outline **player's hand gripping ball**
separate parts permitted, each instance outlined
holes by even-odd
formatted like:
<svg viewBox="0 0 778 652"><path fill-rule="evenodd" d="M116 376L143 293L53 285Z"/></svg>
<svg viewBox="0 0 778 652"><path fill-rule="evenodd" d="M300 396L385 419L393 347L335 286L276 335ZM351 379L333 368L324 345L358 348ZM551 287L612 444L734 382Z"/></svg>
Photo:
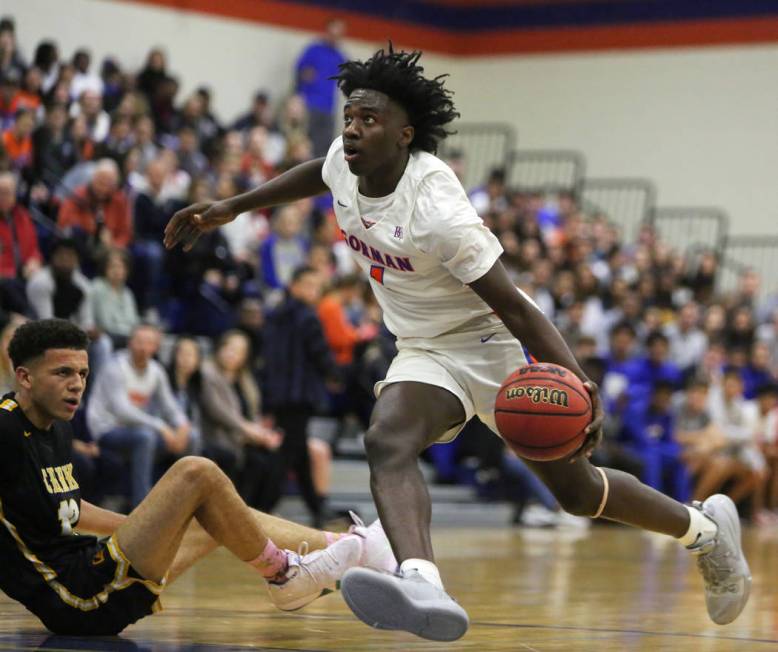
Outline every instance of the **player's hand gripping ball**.
<svg viewBox="0 0 778 652"><path fill-rule="evenodd" d="M585 431L592 419L592 404L587 390L580 379L566 368L551 363L536 363L519 368L509 376L500 388L495 405L495 418L497 427L502 437L520 457L538 461L549 461L565 458L580 448L586 439Z"/></svg>

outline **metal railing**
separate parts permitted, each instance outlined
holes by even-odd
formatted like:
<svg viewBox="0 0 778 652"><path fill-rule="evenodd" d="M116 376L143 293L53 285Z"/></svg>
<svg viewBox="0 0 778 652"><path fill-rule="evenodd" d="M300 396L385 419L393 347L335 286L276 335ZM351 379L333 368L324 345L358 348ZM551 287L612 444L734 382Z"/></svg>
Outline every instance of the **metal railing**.
<svg viewBox="0 0 778 652"><path fill-rule="evenodd" d="M507 177L507 183L510 188L527 192L553 192L566 191L571 192L578 196L580 192L585 173L585 158L580 152L569 150L518 150L511 153Z"/></svg>
<svg viewBox="0 0 778 652"><path fill-rule="evenodd" d="M654 226L660 238L681 253L685 253L691 249L703 247L712 250L722 256L727 241L729 224L729 218L723 210L712 207L663 207L652 210L647 221Z"/></svg>
<svg viewBox="0 0 778 652"><path fill-rule="evenodd" d="M752 270L758 273L761 279L760 292L762 296L778 292L778 235L774 234L731 235L727 239L717 279L717 290L723 293L727 293L737 289L740 277L744 272Z"/></svg>
<svg viewBox="0 0 778 652"><path fill-rule="evenodd" d="M517 137L514 128L506 123L468 123L462 122L452 126L457 133L447 138L441 145L439 155L444 159L459 151L464 157L464 174L463 185L468 190L484 184L491 170L495 168L507 168L509 156L516 146Z"/></svg>
<svg viewBox="0 0 778 652"><path fill-rule="evenodd" d="M583 181L580 197L581 207L589 214L601 213L620 228L625 242L634 242L640 227L651 215L656 203L656 188L650 180L637 178L588 178Z"/></svg>

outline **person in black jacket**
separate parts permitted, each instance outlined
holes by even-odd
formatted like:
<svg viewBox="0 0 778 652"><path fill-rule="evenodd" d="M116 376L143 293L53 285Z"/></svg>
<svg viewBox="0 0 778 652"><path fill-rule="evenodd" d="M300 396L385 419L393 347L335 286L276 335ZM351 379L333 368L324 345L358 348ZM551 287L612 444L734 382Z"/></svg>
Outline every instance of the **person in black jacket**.
<svg viewBox="0 0 778 652"><path fill-rule="evenodd" d="M316 493L313 484L307 442L308 423L316 408L326 398L325 384L337 384L337 370L315 309L321 295L322 281L318 273L311 267L301 267L294 272L284 302L267 317L264 333L264 393L267 410L274 415L276 426L285 433L281 451L285 467L295 472L302 496L316 524L322 522L325 512L324 498Z"/></svg>

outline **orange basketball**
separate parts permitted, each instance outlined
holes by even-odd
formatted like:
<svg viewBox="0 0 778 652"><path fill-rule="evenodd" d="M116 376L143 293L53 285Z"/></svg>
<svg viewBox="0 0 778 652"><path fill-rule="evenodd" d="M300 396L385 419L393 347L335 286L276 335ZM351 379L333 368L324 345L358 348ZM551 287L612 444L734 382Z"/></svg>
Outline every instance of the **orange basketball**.
<svg viewBox="0 0 778 652"><path fill-rule="evenodd" d="M519 456L535 461L549 461L565 458L581 446L585 438L584 431L592 418L592 406L588 392L579 378L566 368L551 363L536 363L519 368L508 377L499 390L495 405L495 421L500 434Z"/></svg>

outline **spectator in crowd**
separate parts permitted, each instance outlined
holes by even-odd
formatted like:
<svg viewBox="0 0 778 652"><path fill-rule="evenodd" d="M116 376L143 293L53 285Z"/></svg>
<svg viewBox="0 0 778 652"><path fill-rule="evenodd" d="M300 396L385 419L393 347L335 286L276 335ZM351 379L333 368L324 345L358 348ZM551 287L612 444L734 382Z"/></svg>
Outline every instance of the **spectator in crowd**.
<svg viewBox="0 0 778 652"><path fill-rule="evenodd" d="M761 484L765 482L766 464L763 456L756 443L756 438L758 423L758 408L754 402L746 400L743 394L743 383L739 369L729 368L724 373L721 383L713 386L709 396L708 405L713 424L722 432L725 442L725 446L721 453L708 460L695 491L697 498L708 496L723 488L729 480L733 483L726 493L737 503L751 496L758 496L761 489Z"/></svg>
<svg viewBox="0 0 778 652"><path fill-rule="evenodd" d="M37 319L57 318L68 319L90 334L95 335L95 325L91 301L91 283L80 271L79 251L76 242L70 239L60 239L52 246L48 264L31 275L26 287L27 299Z"/></svg>
<svg viewBox="0 0 778 652"><path fill-rule="evenodd" d="M195 129L189 126L182 126L178 132L178 151L179 167L193 178L197 178L203 176L208 172L209 166L209 161L202 152L199 137Z"/></svg>
<svg viewBox="0 0 778 652"><path fill-rule="evenodd" d="M145 172L147 166L150 162L158 157L160 149L155 139L156 136L154 122L148 115L142 115L135 120L134 129L135 147L140 151L139 172Z"/></svg>
<svg viewBox="0 0 778 652"><path fill-rule="evenodd" d="M219 340L212 360L206 360L202 367L202 389L200 397L204 420L204 454L218 464L235 483L247 504L263 511L271 511L280 498L284 479L284 465L278 449L282 441L282 435L273 428L271 421L262 417L259 386L249 370L250 354L248 337L238 331L227 331Z"/></svg>
<svg viewBox="0 0 778 652"><path fill-rule="evenodd" d="M13 169L26 174L31 167L33 150L32 135L35 125L35 118L32 110L25 108L20 108L15 111L13 125L2 134L2 145L10 159Z"/></svg>
<svg viewBox="0 0 778 652"><path fill-rule="evenodd" d="M116 162L110 159L101 159L95 166L89 184L76 189L71 197L63 202L58 219L59 228L73 231L74 236L85 240L92 260L96 260L100 252L106 248L115 247L123 248L128 246L132 238L132 225L128 198L119 187L119 170Z"/></svg>
<svg viewBox="0 0 778 652"><path fill-rule="evenodd" d="M125 93L125 81L119 64L113 57L106 57L103 61L101 65L100 79L102 83L103 107L110 114L116 110L120 103ZM132 119L133 116L126 116Z"/></svg>
<svg viewBox="0 0 778 652"><path fill-rule="evenodd" d="M176 341L172 349L169 365L167 369L169 381L175 398L190 424L190 449L195 453L199 454L202 450L202 411L201 407L202 377L201 367L202 361L202 352L200 344L194 338L187 336L180 336Z"/></svg>
<svg viewBox="0 0 778 652"><path fill-rule="evenodd" d="M123 249L109 249L101 260L100 276L93 280L91 298L96 327L110 337L114 348L125 348L130 335L140 322L140 319L134 297L126 284L129 273L129 254Z"/></svg>
<svg viewBox="0 0 778 652"><path fill-rule="evenodd" d="M348 311L356 303L360 301L360 297L363 287L360 277L352 274L338 279L330 289L326 291L317 308L318 316L321 322L325 337L329 345L336 364L346 368L354 362L354 349L359 344L373 339L377 334L376 325L369 322L359 326L354 326L349 319Z"/></svg>
<svg viewBox="0 0 778 652"><path fill-rule="evenodd" d="M770 352L770 363L772 369L778 369L778 309L774 309L770 314L768 320L759 326L756 332L756 336L759 341L763 342L767 345Z"/></svg>
<svg viewBox="0 0 778 652"><path fill-rule="evenodd" d="M140 72L137 77L137 86L140 91L145 94L150 102L155 96L158 88L167 77L165 53L159 48L155 48L149 51L144 68Z"/></svg>
<svg viewBox="0 0 778 652"><path fill-rule="evenodd" d="M713 423L708 406L709 384L706 380L692 379L675 407L676 439L683 448L681 457L692 475L696 476L700 474L712 456L720 452L725 447L725 439L723 434L717 426Z"/></svg>
<svg viewBox="0 0 778 652"><path fill-rule="evenodd" d="M495 168L490 173L485 185L471 191L469 195L470 200L478 214L482 217L490 213L503 211L508 207L507 197L506 178L504 169L500 168Z"/></svg>
<svg viewBox="0 0 778 652"><path fill-rule="evenodd" d="M90 138L94 142L99 143L106 139L109 133L111 121L107 113L103 108L101 93L92 89L86 89L80 95L77 103L72 104L70 113L73 118L80 116L84 118Z"/></svg>
<svg viewBox="0 0 778 652"><path fill-rule="evenodd" d="M117 352L106 364L93 383L92 394L87 406L87 424L100 447L114 451L128 459L130 476L130 508L137 506L149 492L153 483L155 462L158 456L166 453L177 456L185 455L190 446L190 425L174 397L165 369L154 358L159 346L160 332L156 327L141 323L133 331L129 339L127 350Z"/></svg>
<svg viewBox="0 0 778 652"><path fill-rule="evenodd" d="M664 382L676 388L680 386L682 378L680 370L669 358L669 342L667 337L660 332L655 331L649 335L646 341L646 355L630 362L626 369L626 373L629 383L631 402L645 401L651 397L654 387L660 382Z"/></svg>
<svg viewBox="0 0 778 652"><path fill-rule="evenodd" d="M294 471L303 497L315 524L321 524L326 517L325 497L318 495L313 484L308 446L308 422L325 398L325 382L337 391L337 371L315 310L321 294L321 280L312 268L302 267L294 271L284 302L266 317L264 333L264 351L265 369L264 384L267 409L275 418L277 427L285 434L281 450L286 469Z"/></svg>
<svg viewBox="0 0 778 652"><path fill-rule="evenodd" d="M701 362L708 345L707 336L699 326L699 308L695 301L689 301L680 308L677 320L665 327L664 332L668 338L670 345L669 357L679 368L682 375L687 379Z"/></svg>
<svg viewBox="0 0 778 652"><path fill-rule="evenodd" d="M53 188L79 160L75 145L67 129L67 110L65 104L53 103L47 106L45 116L45 122L34 131L32 136L33 150L33 171L35 179L43 181L49 188Z"/></svg>
<svg viewBox="0 0 778 652"><path fill-rule="evenodd" d="M72 65L75 72L70 85L71 98L75 100L82 97L84 91L91 91L102 98L103 92L103 82L100 76L90 71L91 61L91 55L87 49L79 49L73 54Z"/></svg>
<svg viewBox="0 0 778 652"><path fill-rule="evenodd" d="M757 524L772 524L778 521L778 514L774 511L778 505L778 479L776 479L776 470L778 470L778 452L775 445L778 434L778 386L771 381L760 386L756 392L755 396L758 412L755 440L757 445L765 460L765 481L758 486L759 495L754 498L754 519Z"/></svg>
<svg viewBox="0 0 778 652"><path fill-rule="evenodd" d="M0 132L7 130L14 124L16 112L19 110L20 90L20 74L12 70L0 74Z"/></svg>
<svg viewBox="0 0 778 652"><path fill-rule="evenodd" d="M179 205L175 200L165 198L163 193L168 173L168 165L161 159L150 161L146 169L146 189L136 196L133 208L134 214L134 240L131 249L139 264L139 269L134 280L134 286L144 309L151 308L158 309L161 305L161 297L160 293L165 255L162 239L166 224Z"/></svg>
<svg viewBox="0 0 778 652"><path fill-rule="evenodd" d="M0 172L0 300L3 307L17 313L27 313L27 303L25 289L27 280L40 269L43 260L38 245L36 230L28 211L17 200L17 183L14 174L9 172Z"/></svg>
<svg viewBox="0 0 778 652"><path fill-rule="evenodd" d="M334 116L336 92L336 86L333 76L337 74L339 65L346 62L346 58L340 49L340 43L345 31L345 23L339 19L332 19L327 24L324 38L311 44L303 52L296 63L297 79L297 92L301 94L305 101L309 116L309 137L313 144L314 157L325 156L334 138Z"/></svg>
<svg viewBox="0 0 778 652"><path fill-rule="evenodd" d="M240 116L233 124L232 129L241 132L247 132L255 127L260 126L270 128L272 124L272 113L268 94L264 91L258 91L254 96L251 108L248 112Z"/></svg>
<svg viewBox="0 0 778 652"><path fill-rule="evenodd" d="M302 234L303 220L302 213L298 204L291 204L279 208L275 213L272 224L273 229L271 234L262 245L260 251L262 278L267 288L272 289L280 289L286 287L289 283L295 270L305 263L307 256L308 243Z"/></svg>
<svg viewBox="0 0 778 652"><path fill-rule="evenodd" d="M42 90L47 95L55 86L59 78L60 74L59 52L56 44L52 41L48 40L44 40L39 43L35 51L33 62L34 66L41 70L43 77Z"/></svg>
<svg viewBox="0 0 778 652"><path fill-rule="evenodd" d="M40 70L33 66L28 68L23 77L23 81L21 87L18 97L18 103L20 108L26 108L32 111L36 119L39 117L42 104L41 93L42 78Z"/></svg>
<svg viewBox="0 0 778 652"><path fill-rule="evenodd" d="M649 404L637 402L628 409L623 423L624 431L623 436L632 452L640 458L644 466L641 478L646 484L683 502L691 497L691 482L688 470L681 457L681 447L675 437L675 426L671 403L675 383L659 380L652 385Z"/></svg>
<svg viewBox="0 0 778 652"><path fill-rule="evenodd" d="M755 341L752 345L748 362L742 369L741 374L743 379L744 389L744 397L750 400L756 398L758 391L761 387L770 385L776 382L776 377L771 366L770 354L770 350L765 342Z"/></svg>
<svg viewBox="0 0 778 652"><path fill-rule="evenodd" d="M19 51L16 43L15 24L13 18L9 17L3 17L0 21L0 75L10 73L14 73L20 77L26 68L26 64Z"/></svg>
<svg viewBox="0 0 778 652"><path fill-rule="evenodd" d="M26 318L18 314L11 314L5 322L0 331L0 393L1 396L16 389L16 379L15 370L8 354L8 345L16 330L19 326L27 321Z"/></svg>
<svg viewBox="0 0 778 652"><path fill-rule="evenodd" d="M755 338L755 332L754 315L752 309L747 306L741 305L734 310L731 317L729 325L725 332L725 338L728 349L740 348L746 351L750 351Z"/></svg>

